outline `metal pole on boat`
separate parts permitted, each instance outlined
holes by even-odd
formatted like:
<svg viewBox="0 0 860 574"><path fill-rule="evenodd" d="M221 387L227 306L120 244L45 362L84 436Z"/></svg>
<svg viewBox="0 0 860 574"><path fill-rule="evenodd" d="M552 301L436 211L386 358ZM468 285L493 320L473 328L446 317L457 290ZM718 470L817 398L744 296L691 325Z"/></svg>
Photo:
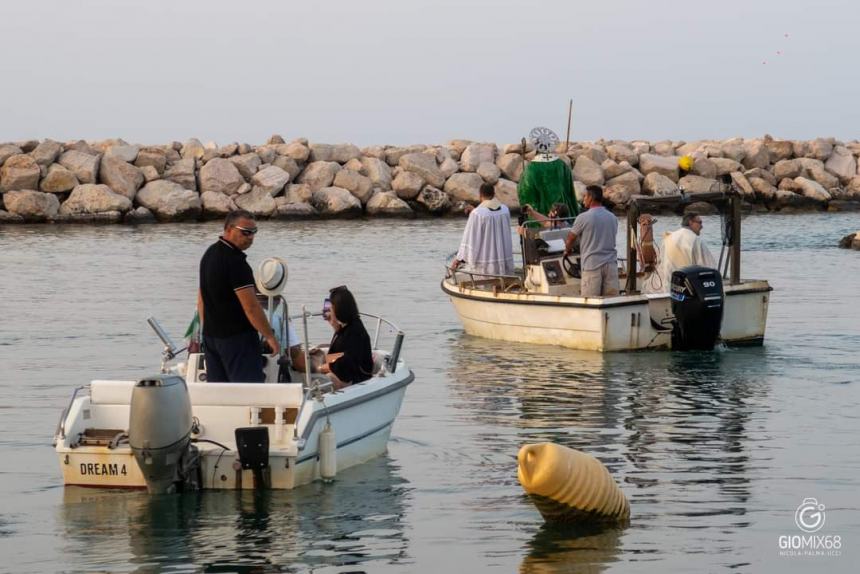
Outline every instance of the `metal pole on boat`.
<svg viewBox="0 0 860 574"><path fill-rule="evenodd" d="M311 383L311 367L309 351L308 324L308 315L305 304L302 308L303 330L304 334L304 347L305 369L305 388L309 390Z"/></svg>
<svg viewBox="0 0 860 574"><path fill-rule="evenodd" d="M731 257L731 263L730 284L735 285L741 283L740 268L741 236L741 199L739 194L733 193L730 200L732 219L732 234Z"/></svg>

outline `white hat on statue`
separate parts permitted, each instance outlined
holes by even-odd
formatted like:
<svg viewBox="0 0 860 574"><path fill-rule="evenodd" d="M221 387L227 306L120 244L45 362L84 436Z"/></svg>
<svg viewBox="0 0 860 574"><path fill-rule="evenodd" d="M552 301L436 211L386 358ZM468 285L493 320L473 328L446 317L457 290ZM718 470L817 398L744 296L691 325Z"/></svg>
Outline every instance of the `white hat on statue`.
<svg viewBox="0 0 860 574"><path fill-rule="evenodd" d="M275 257L271 257L262 261L259 266L255 275L256 286L259 292L268 296L276 296L281 294L285 287L288 275L286 262L283 259Z"/></svg>

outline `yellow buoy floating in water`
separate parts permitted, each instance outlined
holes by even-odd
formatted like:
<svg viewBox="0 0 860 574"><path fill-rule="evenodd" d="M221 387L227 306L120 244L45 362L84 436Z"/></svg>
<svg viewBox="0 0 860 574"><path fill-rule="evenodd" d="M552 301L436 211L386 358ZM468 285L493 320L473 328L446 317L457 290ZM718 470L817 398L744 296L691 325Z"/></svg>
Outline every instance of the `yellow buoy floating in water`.
<svg viewBox="0 0 860 574"><path fill-rule="evenodd" d="M628 501L604 465L594 457L583 452L552 443L526 444L518 452L518 477L519 481L547 522L627 522L630 512Z"/></svg>

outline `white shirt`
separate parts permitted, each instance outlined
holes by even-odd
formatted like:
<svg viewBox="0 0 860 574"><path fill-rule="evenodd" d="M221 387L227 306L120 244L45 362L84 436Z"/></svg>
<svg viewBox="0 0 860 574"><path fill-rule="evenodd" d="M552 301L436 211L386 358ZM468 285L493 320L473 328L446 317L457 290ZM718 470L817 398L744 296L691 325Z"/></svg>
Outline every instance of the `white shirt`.
<svg viewBox="0 0 860 574"><path fill-rule="evenodd" d="M466 262L466 270L489 275L512 275L514 270L512 245L510 212L508 207L494 199L484 201L470 213L456 258Z"/></svg>
<svg viewBox="0 0 860 574"><path fill-rule="evenodd" d="M686 227L682 227L675 231L664 235L662 250L662 257L660 265L660 275L663 281L663 290L667 291L670 287L672 272L685 266L696 265L712 268L716 268L717 262L698 234Z"/></svg>

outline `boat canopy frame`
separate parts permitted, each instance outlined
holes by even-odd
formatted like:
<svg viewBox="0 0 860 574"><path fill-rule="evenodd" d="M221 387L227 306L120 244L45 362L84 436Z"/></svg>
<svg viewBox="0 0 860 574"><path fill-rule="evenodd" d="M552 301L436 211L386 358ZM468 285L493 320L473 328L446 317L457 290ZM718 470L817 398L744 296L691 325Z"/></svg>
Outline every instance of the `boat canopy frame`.
<svg viewBox="0 0 860 574"><path fill-rule="evenodd" d="M626 235L627 245L627 273L625 289L628 294L640 294L636 287L638 231L637 225L640 214L644 213L661 212L668 210L678 211L693 203L703 202L713 205L727 220L724 234L723 245L728 247L729 271L729 285L741 284L741 194L733 184L721 183L722 191L688 194L682 192L676 195L656 197L641 195L632 196L627 209L627 231Z"/></svg>

